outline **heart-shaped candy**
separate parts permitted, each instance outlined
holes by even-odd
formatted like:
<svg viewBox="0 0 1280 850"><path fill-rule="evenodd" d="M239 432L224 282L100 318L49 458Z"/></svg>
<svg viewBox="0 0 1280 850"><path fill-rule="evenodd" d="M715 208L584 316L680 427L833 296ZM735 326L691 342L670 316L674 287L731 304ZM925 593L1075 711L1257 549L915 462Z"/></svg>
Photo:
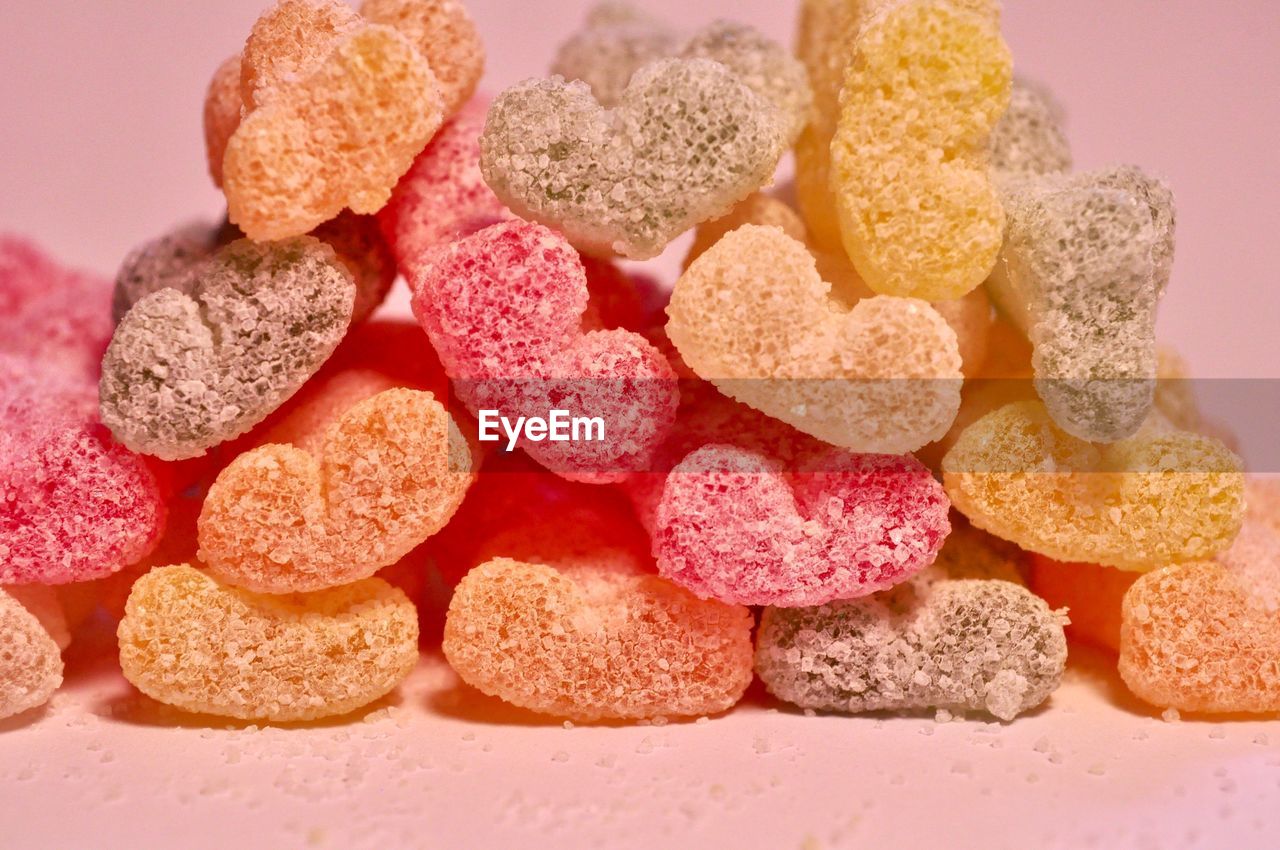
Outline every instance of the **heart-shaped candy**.
<svg viewBox="0 0 1280 850"><path fill-rule="evenodd" d="M489 409L513 423L520 417L546 419L552 410L565 410L569 416L598 419L604 424L595 438L557 441L522 438L518 442L534 459L559 475L593 481L614 481L646 465L673 422L678 401L676 378L665 358L645 338L626 330L583 331L583 315L588 302L587 279L581 259L564 238L540 225L520 220L494 225L434 251L410 270L414 312L431 340L459 396L473 413Z"/></svg>
<svg viewBox="0 0 1280 850"><path fill-rule="evenodd" d="M502 92L491 105L481 142L481 166L486 180L500 199L519 215L557 228L581 251L643 259L658 255L671 240L701 221L717 217L769 180L785 147L785 126L776 109L723 65L708 59L661 60L641 68L632 78L617 108L606 110L597 103L586 84L558 78L527 80Z"/></svg>
<svg viewBox="0 0 1280 850"><path fill-rule="evenodd" d="M450 664L469 685L520 707L581 721L703 715L724 711L738 701L751 679L751 616L747 608L702 600L658 577L583 566L566 569L499 558L476 567L458 585L449 608L442 648Z"/></svg>
<svg viewBox="0 0 1280 850"><path fill-rule="evenodd" d="M247 431L288 398L318 369L344 336L351 320L355 289L351 274L330 246L309 236L276 243L233 242L216 253L204 266L190 296L173 289L157 290L138 301L118 324L103 361L100 395L101 419L127 447L170 460L199 456L208 448Z"/></svg>
<svg viewBox="0 0 1280 850"><path fill-rule="evenodd" d="M1006 405L968 426L942 460L945 487L954 505L977 526L1027 549L1062 561L1082 561L1142 571L1166 564L1206 558L1228 547L1239 530L1243 513L1243 480L1239 459L1215 439L1153 425L1131 438L1107 445L1095 445L1065 434L1052 421L1043 403L1031 401Z"/></svg>
<svg viewBox="0 0 1280 850"><path fill-rule="evenodd" d="M806 247L777 228L744 224L695 260L677 282L668 309L667 333L687 365L726 394L826 442L857 452L896 454L914 450L943 436L954 418L960 402L961 362L956 335L936 309L921 300L886 297L863 299L850 309L836 303Z"/></svg>
<svg viewBox="0 0 1280 850"><path fill-rule="evenodd" d="M272 593L318 590L362 579L395 562L449 521L471 483L471 451L444 407L428 392L393 388L353 405L329 428L319 457L293 445L268 444L241 455L220 473L204 502L199 521L199 558L217 578L251 590Z"/></svg>
<svg viewBox="0 0 1280 850"><path fill-rule="evenodd" d="M710 445L693 452L671 471L658 509L653 544L660 573L704 598L749 605L808 606L865 595L891 587L932 563L949 531L947 496L926 468L909 456L853 455L833 450L806 460L801 469L783 473L763 455L726 445Z"/></svg>

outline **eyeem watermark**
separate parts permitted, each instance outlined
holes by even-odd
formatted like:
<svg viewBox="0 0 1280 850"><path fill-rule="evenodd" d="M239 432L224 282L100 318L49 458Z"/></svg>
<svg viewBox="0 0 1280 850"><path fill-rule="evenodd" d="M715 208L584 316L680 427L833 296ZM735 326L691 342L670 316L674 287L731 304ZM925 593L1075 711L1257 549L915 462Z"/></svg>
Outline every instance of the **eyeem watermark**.
<svg viewBox="0 0 1280 850"><path fill-rule="evenodd" d="M483 409L478 412L478 439L482 442L499 442L505 434L507 451L513 451L521 438L537 443L546 440L554 442L603 441L605 437L605 424L602 417L590 417L574 416L567 410L553 409L546 418L535 416L528 417L520 416L513 421L492 409Z"/></svg>

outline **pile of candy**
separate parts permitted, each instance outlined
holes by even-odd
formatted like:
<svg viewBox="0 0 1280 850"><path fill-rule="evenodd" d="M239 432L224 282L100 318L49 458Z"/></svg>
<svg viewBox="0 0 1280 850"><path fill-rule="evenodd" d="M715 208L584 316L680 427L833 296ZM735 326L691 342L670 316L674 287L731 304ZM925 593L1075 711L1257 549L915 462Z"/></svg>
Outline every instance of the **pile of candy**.
<svg viewBox="0 0 1280 850"><path fill-rule="evenodd" d="M757 674L774 697L801 708L836 712L949 710L1010 719L1047 701L1064 675L1069 638L1108 649L1132 692L1159 708L1214 712L1280 712L1280 488L1251 479L1185 390L1181 362L1156 344L1153 322L1173 265L1175 214L1169 187L1132 165L1073 174L1060 109L1045 89L1014 77L996 0L803 0L796 56L744 24L720 21L685 32L621 3L603 3L556 53L550 77L519 82L489 100L474 93L485 59L478 32L459 0L279 0L211 79L204 112L209 172L226 195L226 221L186 224L131 251L113 283L63 268L25 240L5 236L0 253L0 718L40 706L62 683L61 653L86 617L116 617L122 673L148 697L189 711L280 723L344 714L393 692L432 640L466 684L522 708L584 722L710 715L733 707ZM669 287L614 261L651 259L694 229L683 273ZM409 284L416 322L369 319L400 275ZM762 192L794 149L795 201ZM559 410L586 422L585 434L557 440L544 419ZM488 416L518 423L509 448L485 435Z"/></svg>

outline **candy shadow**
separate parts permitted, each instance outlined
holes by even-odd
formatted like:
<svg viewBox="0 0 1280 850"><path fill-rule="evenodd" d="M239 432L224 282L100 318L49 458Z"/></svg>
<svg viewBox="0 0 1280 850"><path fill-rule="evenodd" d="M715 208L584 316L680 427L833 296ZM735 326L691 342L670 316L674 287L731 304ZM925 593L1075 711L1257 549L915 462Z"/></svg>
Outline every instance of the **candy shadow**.
<svg viewBox="0 0 1280 850"><path fill-rule="evenodd" d="M0 735L24 729L36 724L49 714L49 705L47 702L0 720Z"/></svg>
<svg viewBox="0 0 1280 850"><path fill-rule="evenodd" d="M399 706L403 700L396 691L380 699L345 714L306 721L245 720L187 711L161 703L131 687L126 692L107 697L91 706L91 712L106 721L146 727L222 730L243 730L251 727L260 728L269 726L284 729L318 729L346 726L360 722L368 715L381 709Z"/></svg>

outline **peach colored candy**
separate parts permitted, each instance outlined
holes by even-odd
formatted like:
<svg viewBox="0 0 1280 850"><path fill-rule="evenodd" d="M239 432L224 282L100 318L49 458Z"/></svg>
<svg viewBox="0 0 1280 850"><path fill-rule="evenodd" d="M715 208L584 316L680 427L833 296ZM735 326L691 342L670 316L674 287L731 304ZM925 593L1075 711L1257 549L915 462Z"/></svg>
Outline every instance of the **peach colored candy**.
<svg viewBox="0 0 1280 850"><path fill-rule="evenodd" d="M370 23L392 26L412 43L426 59L439 84L446 116L454 114L472 97L484 69L485 53L477 28L463 4L457 0L365 0L360 7L360 15Z"/></svg>
<svg viewBox="0 0 1280 850"><path fill-rule="evenodd" d="M34 614L5 590L0 588L0 719L7 718L45 703L62 682L63 664L58 645Z"/></svg>
<svg viewBox="0 0 1280 850"><path fill-rule="evenodd" d="M316 456L296 446L269 444L241 455L219 474L204 503L199 522L199 557L213 575L232 584L269 594L316 590L355 581L393 563L445 525L459 505L471 480L472 459L469 447L443 406L430 393L393 388L350 407L326 433L322 453Z"/></svg>
<svg viewBox="0 0 1280 850"><path fill-rule="evenodd" d="M1271 476L1252 476L1246 480L1246 502L1249 521L1268 525L1280 536L1280 477Z"/></svg>
<svg viewBox="0 0 1280 850"><path fill-rule="evenodd" d="M961 297L983 282L994 266L1002 242L1004 215L989 167L988 137L1009 103L1012 59L996 25L987 17L940 0L906 0L878 10L860 28L843 84L837 128L831 144L831 179L844 247L862 278L875 292L937 301Z"/></svg>
<svg viewBox="0 0 1280 850"><path fill-rule="evenodd" d="M261 15L255 23L242 51L240 82L241 99L246 111L252 111L289 86L319 70L335 46L345 37L361 28L361 19L349 6L338 0L280 0Z"/></svg>
<svg viewBox="0 0 1280 850"><path fill-rule="evenodd" d="M558 567L498 558L474 568L458 585L448 611L443 646L447 660L467 684L523 708L580 721L704 715L726 710L738 701L751 680L751 615L745 607L696 599L692 594L655 576L629 574L624 569L590 566Z"/></svg>
<svg viewBox="0 0 1280 850"><path fill-rule="evenodd" d="M954 505L975 525L1034 552L1065 561L1087 561L1140 572L1160 565L1205 558L1226 548L1239 530L1243 513L1243 479L1238 458L1214 439L1153 425L1131 439L1097 446L1067 435L1054 425L1042 403L1033 401L1008 404L969 426L943 459L944 485Z"/></svg>
<svg viewBox="0 0 1280 850"><path fill-rule="evenodd" d="M745 225L727 235L691 265L676 283L669 307L667 333L687 365L726 394L820 439L856 452L899 453L915 450L945 434L959 406L961 363L955 334L932 306L914 299L879 297L859 301L851 310L838 309L806 248L777 228Z"/></svg>
<svg viewBox="0 0 1280 850"><path fill-rule="evenodd" d="M492 103L481 140L481 166L486 182L515 213L559 230L581 251L606 256L615 253L635 260L654 257L689 227L727 213L734 204L770 181L785 147L785 126L776 109L725 66L710 59L663 59L641 68L631 79L619 105L607 110L596 101L586 84L555 78L526 80L503 91Z"/></svg>
<svg viewBox="0 0 1280 850"><path fill-rule="evenodd" d="M862 281L842 251L827 251L811 241L803 220L783 200L758 192L741 201L726 216L698 225L694 240L683 262L684 269L727 234L746 224L776 227L795 240L807 243L823 279L831 283L833 295L849 306L875 295ZM964 375L968 377L978 373L986 357L987 337L994 320L993 310L984 288L979 287L958 300L935 302L933 306L956 332Z"/></svg>
<svg viewBox="0 0 1280 850"><path fill-rule="evenodd" d="M1124 595L1140 575L1134 572L1087 563L1065 563L1034 554L1029 561L1031 565L1029 583L1032 590L1052 607L1068 609L1070 620L1065 630L1069 639L1093 645L1118 654L1120 648L1121 612Z"/></svg>
<svg viewBox="0 0 1280 850"><path fill-rule="evenodd" d="M295 83L278 88L265 103L246 115L228 142L223 163L223 183L230 219L254 240L280 239L305 233L346 208L358 213L374 213L386 202L394 185L439 127L445 116L443 95L428 63L409 41L389 26L367 25L340 39L315 71Z"/></svg>
<svg viewBox="0 0 1280 850"><path fill-rule="evenodd" d="M223 184L223 162L228 142L239 125L242 116L243 102L240 91L241 71L241 54L238 53L224 61L215 71L207 89L203 111L203 128L206 152L207 165L212 182L220 189Z"/></svg>
<svg viewBox="0 0 1280 850"><path fill-rule="evenodd" d="M70 627L56 588L48 585L28 584L7 586L2 590L16 600L34 616L57 645L60 651L66 650L71 641Z"/></svg>
<svg viewBox="0 0 1280 850"><path fill-rule="evenodd" d="M1189 563L1162 568L1139 578L1124 597L1119 668L1122 678L1136 695L1155 706L1202 712L1280 712L1280 535L1264 524L1247 522L1233 546L1212 562Z"/></svg>
<svg viewBox="0 0 1280 850"><path fill-rule="evenodd" d="M314 593L272 597L225 585L186 564L156 568L135 582L118 629L121 667L126 678L149 697L185 710L248 720L299 721L345 714L391 692L412 669L418 658L416 609L403 592L376 578Z"/></svg>

